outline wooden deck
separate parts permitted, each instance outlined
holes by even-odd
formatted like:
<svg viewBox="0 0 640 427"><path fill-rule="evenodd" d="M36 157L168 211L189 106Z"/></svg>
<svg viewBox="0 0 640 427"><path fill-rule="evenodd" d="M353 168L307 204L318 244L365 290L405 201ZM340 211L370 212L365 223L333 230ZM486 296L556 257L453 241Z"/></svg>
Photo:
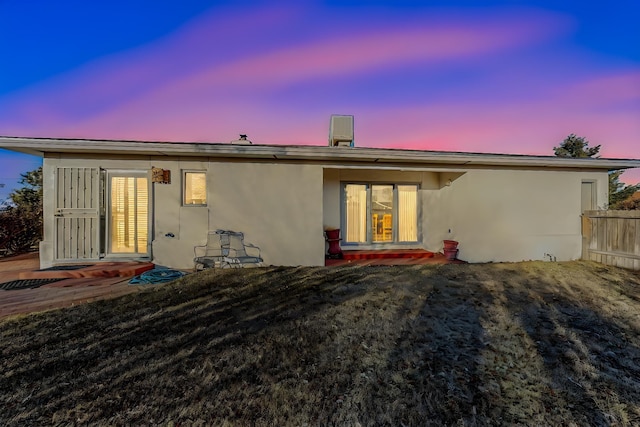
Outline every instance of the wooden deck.
<svg viewBox="0 0 640 427"><path fill-rule="evenodd" d="M97 300L112 298L131 293L138 292L141 286L132 286L128 284L129 279L140 271L144 271L154 266L149 263L107 263L78 270L55 270L37 271L39 267L38 253L32 253L4 259L0 259L0 283L29 278L62 278L62 280L33 289L9 290L0 290L0 318L14 315L30 313L71 306Z"/></svg>
<svg viewBox="0 0 640 427"><path fill-rule="evenodd" d="M154 268L154 264L149 262L101 262L96 264L77 269L69 270L47 270L24 271L19 274L19 279L36 279L61 278L68 279L93 278L132 277Z"/></svg>

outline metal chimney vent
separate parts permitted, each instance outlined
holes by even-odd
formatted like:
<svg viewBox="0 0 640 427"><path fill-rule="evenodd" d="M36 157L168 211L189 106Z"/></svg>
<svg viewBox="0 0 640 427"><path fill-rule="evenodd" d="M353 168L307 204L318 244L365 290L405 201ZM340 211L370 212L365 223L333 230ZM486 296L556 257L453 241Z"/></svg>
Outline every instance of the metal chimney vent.
<svg viewBox="0 0 640 427"><path fill-rule="evenodd" d="M353 147L354 143L354 115L331 115L329 139L329 146Z"/></svg>
<svg viewBox="0 0 640 427"><path fill-rule="evenodd" d="M239 139L231 141L230 143L232 144L239 145L248 145L253 143L251 141L247 139L247 135L245 134L240 134L239 137Z"/></svg>

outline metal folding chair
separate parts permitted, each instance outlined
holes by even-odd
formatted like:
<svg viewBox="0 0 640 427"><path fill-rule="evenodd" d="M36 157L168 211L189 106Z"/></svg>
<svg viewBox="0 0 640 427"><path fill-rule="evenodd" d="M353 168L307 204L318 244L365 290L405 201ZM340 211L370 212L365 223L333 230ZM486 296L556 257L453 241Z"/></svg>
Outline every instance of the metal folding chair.
<svg viewBox="0 0 640 427"><path fill-rule="evenodd" d="M248 265L257 266L263 266L263 260L261 256L259 247L249 243L244 243L244 235L241 233L230 233L228 236L229 239L228 254L223 257L223 265L235 268L242 268Z"/></svg>

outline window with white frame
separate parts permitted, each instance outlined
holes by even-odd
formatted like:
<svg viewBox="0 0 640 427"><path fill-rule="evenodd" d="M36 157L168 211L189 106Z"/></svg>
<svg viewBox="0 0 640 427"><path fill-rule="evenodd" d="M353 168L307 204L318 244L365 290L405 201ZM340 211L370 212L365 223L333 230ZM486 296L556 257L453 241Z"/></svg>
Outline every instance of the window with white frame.
<svg viewBox="0 0 640 427"><path fill-rule="evenodd" d="M202 206L207 204L206 176L206 172L202 171L183 171L183 205L188 206Z"/></svg>
<svg viewBox="0 0 640 427"><path fill-rule="evenodd" d="M355 183L343 185L343 238L345 243L363 244L374 243L394 243L417 242L418 238L418 186L414 184L365 184Z"/></svg>

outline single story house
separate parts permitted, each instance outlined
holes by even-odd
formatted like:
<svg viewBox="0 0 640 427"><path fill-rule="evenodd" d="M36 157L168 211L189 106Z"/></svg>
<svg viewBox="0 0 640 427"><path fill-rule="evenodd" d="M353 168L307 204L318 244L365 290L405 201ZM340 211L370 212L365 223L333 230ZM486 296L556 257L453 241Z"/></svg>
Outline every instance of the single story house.
<svg viewBox="0 0 640 427"><path fill-rule="evenodd" d="M640 160L602 159L426 151L335 146L303 146L154 142L44 138L0 137L0 148L42 156L44 172L44 239L39 246L42 267L74 262L109 260L145 260L175 268L192 268L195 246L204 244L208 230L227 229L245 232L246 239L259 246L266 265L311 266L324 265L327 248L324 229L340 228L342 249L384 249L417 248L440 252L444 238L459 241L459 258L472 262L540 260L549 255L560 261L581 258L581 211L605 207L608 199L608 170L640 167Z"/></svg>

